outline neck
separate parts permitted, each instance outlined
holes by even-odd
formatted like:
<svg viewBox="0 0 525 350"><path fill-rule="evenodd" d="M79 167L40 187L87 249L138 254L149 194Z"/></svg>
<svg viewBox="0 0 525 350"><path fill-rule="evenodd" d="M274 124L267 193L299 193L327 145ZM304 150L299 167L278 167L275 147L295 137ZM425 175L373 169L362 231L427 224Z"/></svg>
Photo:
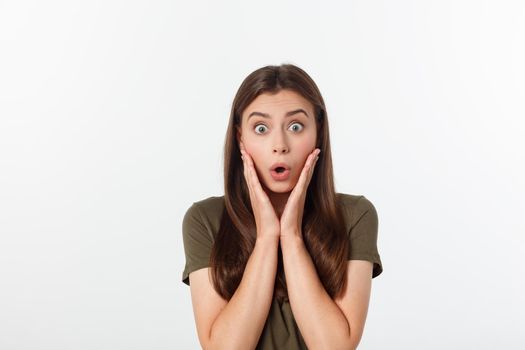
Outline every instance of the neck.
<svg viewBox="0 0 525 350"><path fill-rule="evenodd" d="M265 188L265 192L266 192L270 200L279 219L280 219L287 201L290 194L290 192L282 193L277 193L273 192L267 188Z"/></svg>

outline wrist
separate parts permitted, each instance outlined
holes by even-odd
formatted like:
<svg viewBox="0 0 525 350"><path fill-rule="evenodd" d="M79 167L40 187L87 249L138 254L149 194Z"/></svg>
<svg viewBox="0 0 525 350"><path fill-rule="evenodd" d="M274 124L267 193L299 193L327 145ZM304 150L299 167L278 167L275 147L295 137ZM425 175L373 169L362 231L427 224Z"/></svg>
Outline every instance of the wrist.
<svg viewBox="0 0 525 350"><path fill-rule="evenodd" d="M285 233L281 234L280 238L280 242L282 246L285 245L293 245L295 246L304 244L302 236L300 232L294 231L296 232Z"/></svg>
<svg viewBox="0 0 525 350"><path fill-rule="evenodd" d="M277 235L261 235L256 237L256 245L278 245L279 243L279 236Z"/></svg>

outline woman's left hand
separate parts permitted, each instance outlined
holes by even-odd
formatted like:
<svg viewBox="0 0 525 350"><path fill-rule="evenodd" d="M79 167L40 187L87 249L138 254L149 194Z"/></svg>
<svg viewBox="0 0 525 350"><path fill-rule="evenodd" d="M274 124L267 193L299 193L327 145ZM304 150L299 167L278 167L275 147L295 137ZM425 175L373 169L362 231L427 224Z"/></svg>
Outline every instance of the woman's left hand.
<svg viewBox="0 0 525 350"><path fill-rule="evenodd" d="M302 239L302 222L305 200L308 186L312 177L315 165L319 157L320 149L316 148L307 158L297 183L296 185L290 194L280 219L280 239L297 236Z"/></svg>

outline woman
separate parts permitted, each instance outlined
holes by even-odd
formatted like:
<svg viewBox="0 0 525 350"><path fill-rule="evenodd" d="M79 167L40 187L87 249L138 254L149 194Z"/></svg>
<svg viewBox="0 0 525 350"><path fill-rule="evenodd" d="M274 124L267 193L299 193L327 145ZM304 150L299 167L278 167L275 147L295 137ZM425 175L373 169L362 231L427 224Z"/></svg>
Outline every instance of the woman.
<svg viewBox="0 0 525 350"><path fill-rule="evenodd" d="M375 207L365 196L335 193L327 116L323 99L315 83L303 69L290 64L263 67L251 73L242 83L233 101L224 149L225 196L212 197L193 203L184 216L183 233L186 262L182 280L190 287L193 308L199 341L203 349L355 349L360 341L366 319L371 289L371 280L383 271L377 247L378 218Z"/></svg>

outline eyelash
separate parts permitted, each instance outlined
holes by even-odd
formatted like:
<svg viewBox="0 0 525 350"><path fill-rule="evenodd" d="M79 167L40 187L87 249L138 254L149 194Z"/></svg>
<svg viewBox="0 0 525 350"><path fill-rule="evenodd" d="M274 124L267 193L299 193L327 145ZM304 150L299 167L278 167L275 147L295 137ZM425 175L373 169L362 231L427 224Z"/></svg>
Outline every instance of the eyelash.
<svg viewBox="0 0 525 350"><path fill-rule="evenodd" d="M303 131L301 130L304 129L304 125L302 123L298 122L291 122L293 123L289 126L296 124L297 124L301 125L301 129L298 131L297 132ZM256 130L258 126L264 125L263 126L267 127L266 125L262 123L259 123L255 125L254 130ZM261 135L262 133L255 132L256 134Z"/></svg>

